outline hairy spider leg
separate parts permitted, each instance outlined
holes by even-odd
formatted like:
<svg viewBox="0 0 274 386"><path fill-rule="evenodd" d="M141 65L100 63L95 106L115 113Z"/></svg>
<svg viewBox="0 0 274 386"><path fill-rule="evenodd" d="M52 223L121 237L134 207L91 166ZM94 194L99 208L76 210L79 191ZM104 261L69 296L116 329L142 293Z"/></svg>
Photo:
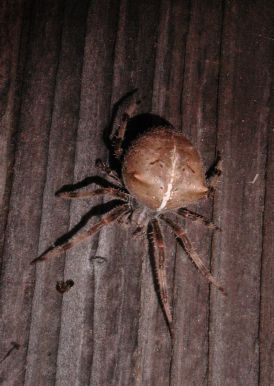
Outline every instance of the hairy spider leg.
<svg viewBox="0 0 274 386"><path fill-rule="evenodd" d="M178 239L180 239L186 252L193 262L197 268L207 279L207 280L220 290L224 295L226 295L225 290L212 275L205 265L204 264L201 259L197 253L193 248L191 243L184 230L170 219L164 216L159 217L163 220L171 227L175 234Z"/></svg>
<svg viewBox="0 0 274 386"><path fill-rule="evenodd" d="M210 229L212 229L220 231L221 229L212 222L206 219L205 217L186 208L179 208L176 214L182 217L198 223L204 225Z"/></svg>
<svg viewBox="0 0 274 386"><path fill-rule="evenodd" d="M66 241L62 244L58 245L54 245L48 250L41 255L34 259L31 264L45 260L51 257L55 257L68 250L80 243L100 230L105 226L113 222L126 212L127 212L129 208L128 204L123 204L113 209L108 213L98 222L85 231L75 235Z"/></svg>
<svg viewBox="0 0 274 386"><path fill-rule="evenodd" d="M137 110L137 106L139 105L140 101L136 100L136 97L131 94L129 102L127 98L124 103L122 103L117 114L117 116L114 122L114 126L118 128L115 131L114 136L112 140L112 144L114 155L117 159L120 159L123 153L122 144L125 134L128 122L131 117L134 116Z"/></svg>
<svg viewBox="0 0 274 386"><path fill-rule="evenodd" d="M57 196L62 198L65 199L84 199L89 198L94 196L107 194L120 199L127 201L129 200L129 194L121 191L120 189L114 188L101 188L90 191L76 191L78 192L73 191L59 192L58 191Z"/></svg>
<svg viewBox="0 0 274 386"><path fill-rule="evenodd" d="M159 287L159 292L161 301L164 311L165 315L167 319L170 330L171 330L172 319L172 315L170 307L170 303L168 293L168 289L166 273L165 260L165 246L162 234L158 220L155 217L151 222L152 227L153 231L153 242L155 263L156 273L157 278Z"/></svg>
<svg viewBox="0 0 274 386"><path fill-rule="evenodd" d="M101 172L105 173L108 178L109 176L109 179L120 187L123 187L123 184L116 171L111 169L109 165L100 159L97 159L96 162L96 166Z"/></svg>

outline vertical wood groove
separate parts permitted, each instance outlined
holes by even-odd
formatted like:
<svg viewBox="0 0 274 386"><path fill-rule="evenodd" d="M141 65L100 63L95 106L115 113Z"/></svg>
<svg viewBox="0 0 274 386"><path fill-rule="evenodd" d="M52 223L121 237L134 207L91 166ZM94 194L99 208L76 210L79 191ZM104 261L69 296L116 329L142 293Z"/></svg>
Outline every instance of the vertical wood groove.
<svg viewBox="0 0 274 386"><path fill-rule="evenodd" d="M273 96L274 12L272 0L182 1L81 0L53 1L21 0L15 4L10 0L4 0L1 16L0 117L0 359L0 385L15 386L96 386L267 386L273 383L273 235ZM71 203L54 196L57 189L99 174L94 164L97 157L107 162L108 154L103 137L115 103L135 87L142 102L138 107L138 114L151 113L166 119L188 137L199 152L207 170L220 150L224 169L213 199L204 200L188 208L214 220L223 232L215 233L191 221L178 219L199 255L228 292L226 300L201 277L169 230L163 225L169 292L173 299L174 335L173 346L156 293L146 235L135 239L132 234L133 228L116 223L102 229L99 234L67 252L65 256L31 267L29 262L59 237L77 224L92 207L110 201L105 196ZM62 295L55 290L56 280L74 280L74 286ZM86 228L101 217L92 214L84 220ZM12 350L12 341L20 345Z"/></svg>

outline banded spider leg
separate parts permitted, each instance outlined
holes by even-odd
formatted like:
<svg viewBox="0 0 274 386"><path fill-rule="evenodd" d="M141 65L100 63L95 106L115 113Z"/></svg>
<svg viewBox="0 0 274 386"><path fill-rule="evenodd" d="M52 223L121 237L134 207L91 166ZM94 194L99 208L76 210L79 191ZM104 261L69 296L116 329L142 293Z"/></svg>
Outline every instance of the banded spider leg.
<svg viewBox="0 0 274 386"><path fill-rule="evenodd" d="M160 218L171 227L176 237L181 241L184 248L186 252L199 271L206 277L208 281L214 285L217 288L225 295L226 295L226 293L224 289L215 278L214 278L197 253L194 249L192 245L183 228L165 216L161 215Z"/></svg>
<svg viewBox="0 0 274 386"><path fill-rule="evenodd" d="M163 237L159 222L157 218L153 218L151 221L152 231L152 239L154 251L153 255L154 259L156 277L158 284L160 299L168 324L171 334L172 334L172 319L171 307L169 298L168 294L168 290L166 270L165 251L165 246Z"/></svg>
<svg viewBox="0 0 274 386"><path fill-rule="evenodd" d="M99 231L105 226L112 223L117 220L123 215L127 213L130 209L129 203L124 203L117 206L108 212L102 218L102 219L85 231L78 233L72 237L65 241L59 245L54 244L47 250L31 262L33 264L47 259L51 257L55 257L65 252L86 239L90 237ZM65 197L68 198L76 198L74 192L70 193L74 193L74 197ZM81 193L87 193L85 192L78 192ZM99 190L105 190L104 188ZM92 191L88 193L93 193Z"/></svg>

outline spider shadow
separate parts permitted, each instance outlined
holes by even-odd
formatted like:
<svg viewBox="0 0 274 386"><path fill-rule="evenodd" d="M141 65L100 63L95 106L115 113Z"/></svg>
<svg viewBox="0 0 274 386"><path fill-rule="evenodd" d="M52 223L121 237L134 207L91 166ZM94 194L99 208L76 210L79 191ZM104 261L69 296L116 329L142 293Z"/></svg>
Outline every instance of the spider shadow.
<svg viewBox="0 0 274 386"><path fill-rule="evenodd" d="M175 130L171 123L165 119L158 115L149 113L136 114L136 115L129 119L126 130L122 145L123 155L128 149L131 145L133 141L146 132L150 130L154 127L165 126ZM117 119L118 115L126 101L133 97L133 95L139 90L136 88L127 93L123 96L115 103L113 107L110 121L103 131L103 140L109 152L109 156L108 161L110 168L114 170L121 176L121 164L123 160L123 156L121 161L117 160L114 154L112 141L116 133L113 131L115 122Z"/></svg>
<svg viewBox="0 0 274 386"><path fill-rule="evenodd" d="M140 136L154 128L162 126L171 128L175 129L170 122L158 115L150 113L141 113L131 118L128 123L127 128L122 146L123 150L125 151L129 148L133 141L134 141Z"/></svg>
<svg viewBox="0 0 274 386"><path fill-rule="evenodd" d="M63 185L60 189L55 192L55 196L57 196L62 193L68 192L72 192L79 189L86 187L92 184L95 184L100 186L104 188L111 187L116 188L116 186L109 181L99 176L95 175L96 176L91 176L87 177L80 181L73 184L69 184Z"/></svg>
<svg viewBox="0 0 274 386"><path fill-rule="evenodd" d="M217 151L216 157L212 164L209 167L205 174L206 180L209 180L216 175L218 176L222 173L221 172L218 168L218 164L220 163L221 159L221 155L219 151Z"/></svg>
<svg viewBox="0 0 274 386"><path fill-rule="evenodd" d="M148 254L153 273L153 283L155 291L157 295L158 299L160 305L168 328L171 335L172 337L173 332L170 325L165 312L162 301L160 293L160 288L159 284L157 280L156 270L156 266L155 261L156 261L154 245L154 241L152 237L153 231L152 225L149 223L147 227L148 250Z"/></svg>
<svg viewBox="0 0 274 386"><path fill-rule="evenodd" d="M120 200L111 200L106 203L100 204L92 207L88 212L84 214L79 222L70 230L69 231L58 238L56 240L54 243L54 246L59 246L65 243L66 242L81 230L89 221L92 217L96 216L100 216L107 213L116 207L122 204L124 202ZM48 253L52 248L52 246L51 246L45 250L38 258L39 258Z"/></svg>

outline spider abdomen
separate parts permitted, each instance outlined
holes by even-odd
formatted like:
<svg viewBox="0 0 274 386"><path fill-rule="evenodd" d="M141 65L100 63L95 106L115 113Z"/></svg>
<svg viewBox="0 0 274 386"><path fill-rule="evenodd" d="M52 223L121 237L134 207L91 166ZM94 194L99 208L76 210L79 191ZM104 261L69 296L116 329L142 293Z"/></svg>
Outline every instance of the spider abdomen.
<svg viewBox="0 0 274 386"><path fill-rule="evenodd" d="M165 127L157 127L147 132L141 136L134 142L125 155L124 159L122 172L125 185L130 193L142 204L151 209L159 211L170 209L175 209L198 200L207 194L208 189L205 182L203 165L197 151L190 142L183 134L171 128Z"/></svg>

